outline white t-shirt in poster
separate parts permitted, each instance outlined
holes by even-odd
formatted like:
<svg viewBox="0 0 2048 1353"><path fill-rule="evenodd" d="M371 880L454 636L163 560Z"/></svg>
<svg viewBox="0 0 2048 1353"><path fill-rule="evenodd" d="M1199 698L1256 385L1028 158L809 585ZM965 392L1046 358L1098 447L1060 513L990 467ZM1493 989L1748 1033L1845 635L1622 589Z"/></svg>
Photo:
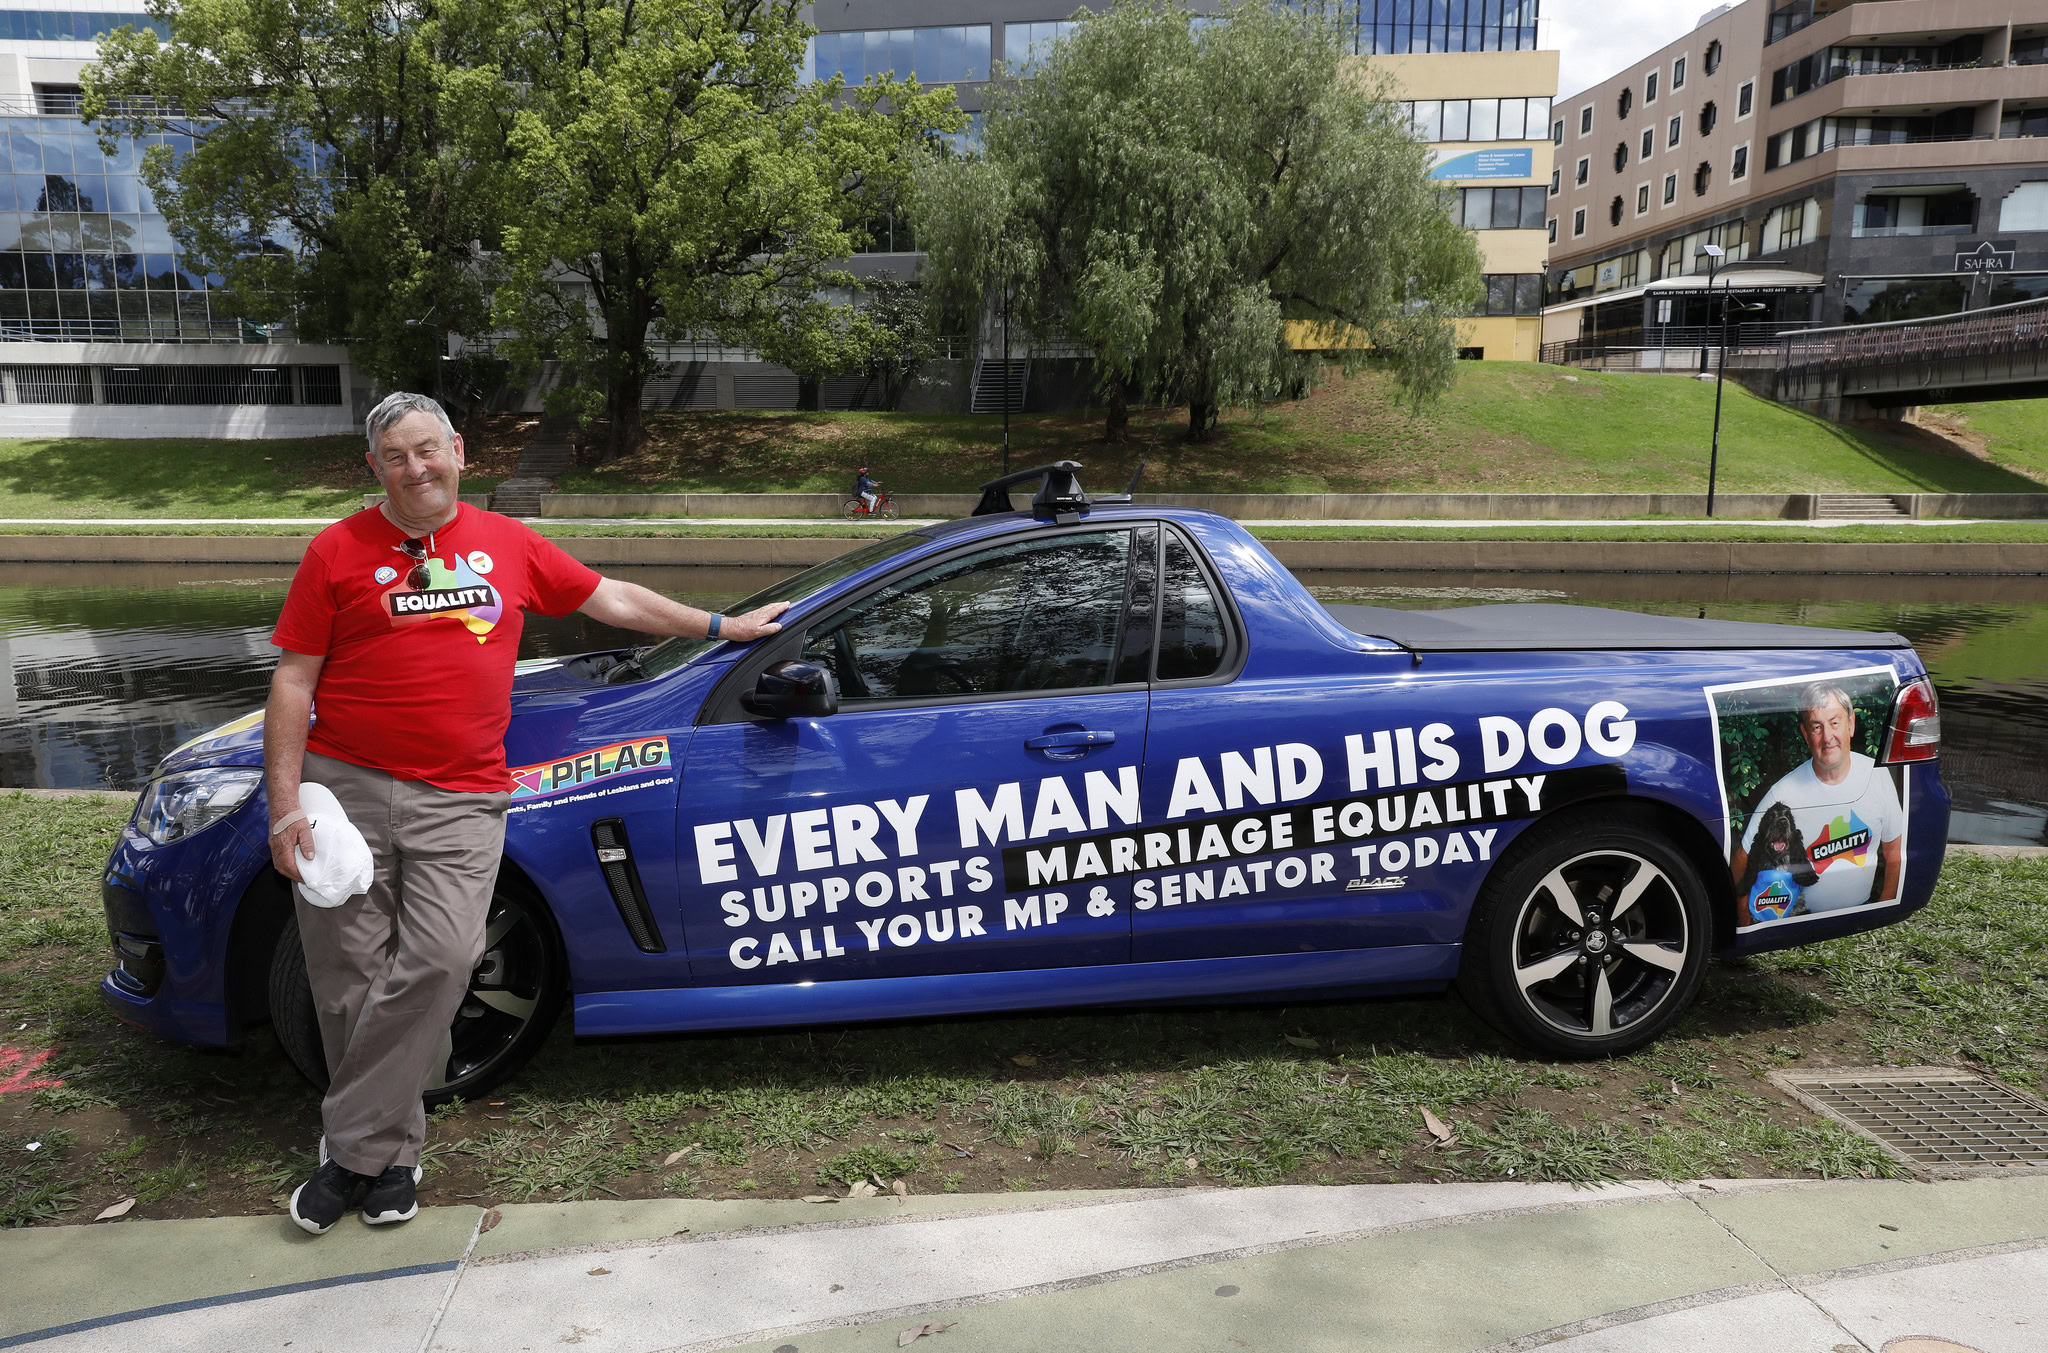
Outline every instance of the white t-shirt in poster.
<svg viewBox="0 0 2048 1353"><path fill-rule="evenodd" d="M1756 834L1765 811L1776 802L1790 807L1819 881L1802 890L1807 911L1826 912L1867 903L1883 869L1881 845L1898 839L1904 831L1904 816L1891 772L1860 753L1851 753L1851 767L1843 784L1825 785L1817 779L1811 759L1779 779L1752 811L1742 841L1744 852L1753 854Z"/></svg>

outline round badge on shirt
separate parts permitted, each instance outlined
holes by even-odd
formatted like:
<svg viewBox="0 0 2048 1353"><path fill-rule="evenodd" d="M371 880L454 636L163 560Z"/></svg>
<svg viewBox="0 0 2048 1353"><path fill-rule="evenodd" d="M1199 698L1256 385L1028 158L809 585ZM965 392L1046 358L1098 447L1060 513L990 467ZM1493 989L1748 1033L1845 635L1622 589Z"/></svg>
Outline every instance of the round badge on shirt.
<svg viewBox="0 0 2048 1353"><path fill-rule="evenodd" d="M388 584L396 579L397 575L396 569L387 565L378 568L373 576L378 584Z"/></svg>
<svg viewBox="0 0 2048 1353"><path fill-rule="evenodd" d="M494 562L489 554L481 550L474 550L467 555L467 561L472 569L479 575L487 575L494 569Z"/></svg>

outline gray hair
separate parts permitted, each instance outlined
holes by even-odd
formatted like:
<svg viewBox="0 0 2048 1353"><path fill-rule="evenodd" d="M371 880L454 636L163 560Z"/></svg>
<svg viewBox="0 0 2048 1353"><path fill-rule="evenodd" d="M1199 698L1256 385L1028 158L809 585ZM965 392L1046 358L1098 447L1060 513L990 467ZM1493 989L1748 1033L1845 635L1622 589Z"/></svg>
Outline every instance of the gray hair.
<svg viewBox="0 0 2048 1353"><path fill-rule="evenodd" d="M370 453L376 455L381 436L410 413L429 412L439 423L445 439L451 446L455 435L452 424L446 412L436 400L426 395L400 391L387 396L370 412L365 421L365 430Z"/></svg>
<svg viewBox="0 0 2048 1353"><path fill-rule="evenodd" d="M1803 721L1806 715L1832 699L1854 718L1854 706L1852 700L1842 687L1832 682L1822 681L1810 684L1801 691L1796 708L1799 718Z"/></svg>

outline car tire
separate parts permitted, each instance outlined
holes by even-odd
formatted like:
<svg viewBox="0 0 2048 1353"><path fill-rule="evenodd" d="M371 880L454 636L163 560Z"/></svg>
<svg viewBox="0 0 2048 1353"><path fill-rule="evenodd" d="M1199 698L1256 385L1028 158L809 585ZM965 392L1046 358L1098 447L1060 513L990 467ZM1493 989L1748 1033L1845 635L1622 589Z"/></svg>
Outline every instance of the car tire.
<svg viewBox="0 0 2048 1353"><path fill-rule="evenodd" d="M544 1043L558 1014L566 987L566 958L554 921L544 903L529 889L501 876L487 917L485 947L451 1027L442 1062L422 1095L429 1108L456 1098L473 1099L502 1083L520 1069ZM311 1084L324 1092L329 1078L296 913L288 917L270 959L269 1008L278 1040L289 1059Z"/></svg>
<svg viewBox="0 0 2048 1353"><path fill-rule="evenodd" d="M1457 988L1474 1011L1504 1034L1538 1051L1565 1058L1586 1059L1625 1054L1652 1041L1674 1024L1698 992L1714 941L1712 910L1705 887L1686 855L1658 830L1655 817L1636 811L1607 808L1598 813L1579 813L1534 827L1509 849L1483 887L1468 923Z"/></svg>

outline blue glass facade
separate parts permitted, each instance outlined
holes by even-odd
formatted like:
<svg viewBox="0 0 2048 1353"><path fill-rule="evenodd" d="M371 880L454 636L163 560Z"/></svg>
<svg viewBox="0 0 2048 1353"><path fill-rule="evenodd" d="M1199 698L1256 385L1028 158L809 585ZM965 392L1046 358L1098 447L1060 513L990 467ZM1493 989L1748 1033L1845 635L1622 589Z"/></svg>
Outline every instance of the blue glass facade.
<svg viewBox="0 0 2048 1353"><path fill-rule="evenodd" d="M73 118L13 116L0 121L0 339L171 341L261 339L262 331L246 329L233 315L213 311L221 278L198 273L176 247L139 170L143 151L152 143L189 151L190 138L169 134L123 141L113 155L102 154L95 134Z"/></svg>
<svg viewBox="0 0 2048 1353"><path fill-rule="evenodd" d="M1348 44L1357 55L1536 50L1538 43L1539 0L1284 0L1290 7L1330 17L1344 30Z"/></svg>
<svg viewBox="0 0 2048 1353"><path fill-rule="evenodd" d="M977 25L821 32L811 41L810 76L821 81L840 74L850 86L893 73L898 80L914 76L924 85L980 81L989 79L991 26Z"/></svg>
<svg viewBox="0 0 2048 1353"><path fill-rule="evenodd" d="M0 10L0 40L25 41L93 41L126 26L153 30L167 42L171 34L170 24L144 13L113 13L66 11Z"/></svg>

